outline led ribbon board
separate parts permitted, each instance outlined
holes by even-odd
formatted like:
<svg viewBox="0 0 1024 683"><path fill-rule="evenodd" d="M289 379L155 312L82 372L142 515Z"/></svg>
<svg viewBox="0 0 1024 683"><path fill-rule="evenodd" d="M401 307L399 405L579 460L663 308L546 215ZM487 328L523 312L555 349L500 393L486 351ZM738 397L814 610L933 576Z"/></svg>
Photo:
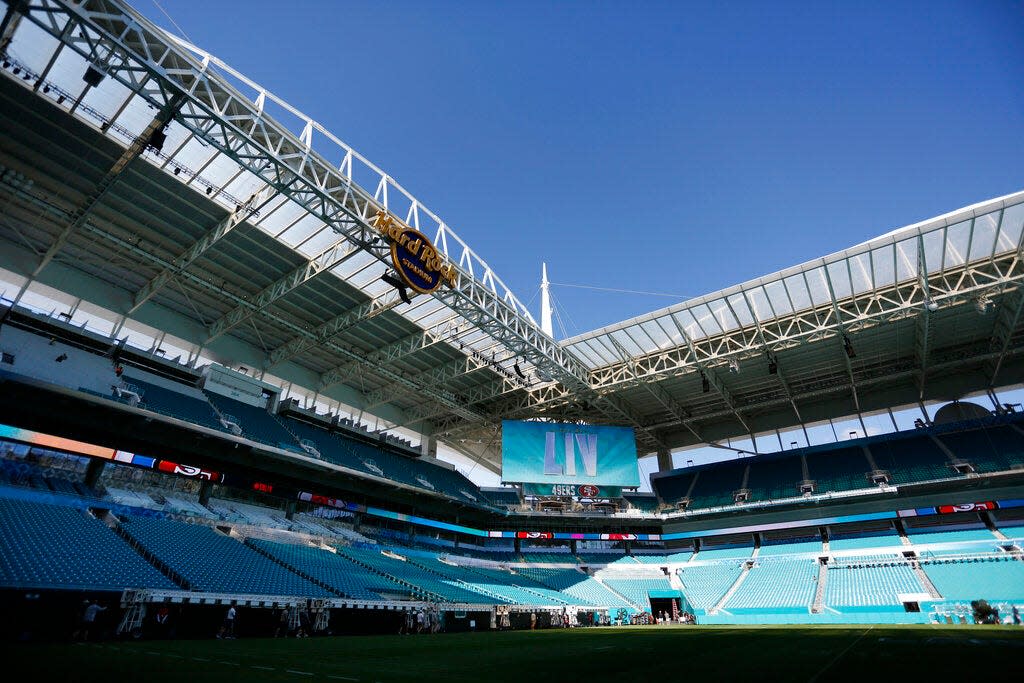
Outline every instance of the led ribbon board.
<svg viewBox="0 0 1024 683"><path fill-rule="evenodd" d="M632 428L541 422L512 421L507 419L502 426L502 480L506 482L554 485L586 486L588 493L594 493L594 487L638 487L640 483L634 432Z"/></svg>
<svg viewBox="0 0 1024 683"><path fill-rule="evenodd" d="M457 270L434 247L429 238L414 228L403 223L393 216L382 210L377 213L372 222L374 228L390 242L392 263L397 273L410 288L417 292L427 294L434 292L443 281L453 288L457 283Z"/></svg>

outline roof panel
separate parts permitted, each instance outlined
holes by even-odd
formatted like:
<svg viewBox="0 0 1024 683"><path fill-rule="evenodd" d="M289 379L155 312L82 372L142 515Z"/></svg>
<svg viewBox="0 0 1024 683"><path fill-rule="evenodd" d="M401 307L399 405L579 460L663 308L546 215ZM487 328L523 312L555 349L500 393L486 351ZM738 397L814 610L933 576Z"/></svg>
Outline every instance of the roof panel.
<svg viewBox="0 0 1024 683"><path fill-rule="evenodd" d="M969 260L973 261L984 258L988 258L992 255L995 248L998 224L1001 212L995 211L975 218L969 254Z"/></svg>
<svg viewBox="0 0 1024 683"><path fill-rule="evenodd" d="M780 279L767 283L764 288L769 305L776 315L785 315L793 312L794 306L787 291L786 283L783 280Z"/></svg>
<svg viewBox="0 0 1024 683"><path fill-rule="evenodd" d="M999 252L1017 250L1021 243L1022 230L1024 230L1024 202L1005 208L1000 225Z"/></svg>
<svg viewBox="0 0 1024 683"><path fill-rule="evenodd" d="M881 288L889 287L896 282L895 244L887 244L876 248L871 251L874 276L874 283L876 287Z"/></svg>
<svg viewBox="0 0 1024 683"><path fill-rule="evenodd" d="M826 278L824 267L816 267L805 272L806 284L811 300L815 306L820 306L830 302L832 299Z"/></svg>
<svg viewBox="0 0 1024 683"><path fill-rule="evenodd" d="M968 250L972 220L965 220L949 227L947 231L947 241L944 267L949 268L961 265L965 262Z"/></svg>
<svg viewBox="0 0 1024 683"><path fill-rule="evenodd" d="M871 261L869 253L863 253L852 256L848 261L851 280L852 290L858 294L873 290L874 286L871 269Z"/></svg>
<svg viewBox="0 0 1024 683"><path fill-rule="evenodd" d="M926 271L930 274L937 273L942 270L944 249L945 245L945 230L936 230L925 234L922 238Z"/></svg>
<svg viewBox="0 0 1024 683"><path fill-rule="evenodd" d="M802 275L794 275L785 278L784 283L786 291L791 299L793 308L797 311L804 310L811 307L813 304L805 279Z"/></svg>
<svg viewBox="0 0 1024 683"><path fill-rule="evenodd" d="M852 295L852 289L847 260L830 263L827 267L827 273L828 281L831 283L833 296L837 299L843 299Z"/></svg>

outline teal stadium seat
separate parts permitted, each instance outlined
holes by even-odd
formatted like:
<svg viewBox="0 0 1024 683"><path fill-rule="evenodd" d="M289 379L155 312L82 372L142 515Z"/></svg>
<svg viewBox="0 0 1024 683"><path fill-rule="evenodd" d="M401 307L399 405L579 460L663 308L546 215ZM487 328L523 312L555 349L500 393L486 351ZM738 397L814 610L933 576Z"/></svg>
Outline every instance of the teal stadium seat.
<svg viewBox="0 0 1024 683"><path fill-rule="evenodd" d="M179 588L132 549L130 545L103 522L90 516L82 509L0 498L0 585L12 588L38 588L92 590L122 590L126 588L147 588L174 589Z"/></svg>
<svg viewBox="0 0 1024 683"><path fill-rule="evenodd" d="M123 528L132 538L189 582L193 590L216 592L268 595L294 595L313 598L332 597L332 593L310 582L234 539L219 533L207 526L174 521L139 517L124 521Z"/></svg>

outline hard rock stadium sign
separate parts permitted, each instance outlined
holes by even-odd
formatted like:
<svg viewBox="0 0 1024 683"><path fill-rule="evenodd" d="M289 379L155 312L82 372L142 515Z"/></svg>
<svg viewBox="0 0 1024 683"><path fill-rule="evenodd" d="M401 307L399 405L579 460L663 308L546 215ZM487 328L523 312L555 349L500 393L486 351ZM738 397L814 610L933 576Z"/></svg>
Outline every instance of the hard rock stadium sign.
<svg viewBox="0 0 1024 683"><path fill-rule="evenodd" d="M452 287L456 287L458 272L454 265L438 252L428 238L420 232L402 222L386 211L380 209L371 222L373 227L390 242L393 267L406 284L416 292L427 294L434 292L443 282Z"/></svg>

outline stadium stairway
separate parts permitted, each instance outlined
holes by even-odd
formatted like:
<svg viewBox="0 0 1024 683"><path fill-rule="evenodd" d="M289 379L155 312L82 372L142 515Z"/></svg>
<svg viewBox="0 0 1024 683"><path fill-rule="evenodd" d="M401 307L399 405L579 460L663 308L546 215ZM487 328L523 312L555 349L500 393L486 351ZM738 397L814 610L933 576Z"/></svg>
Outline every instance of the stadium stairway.
<svg viewBox="0 0 1024 683"><path fill-rule="evenodd" d="M819 563L817 583L814 597L811 608L812 614L819 614L823 612L824 606L825 591L828 574L828 568L826 563ZM826 547L825 552L828 552Z"/></svg>
<svg viewBox="0 0 1024 683"><path fill-rule="evenodd" d="M740 588L751 572L751 562L745 562L739 574L731 586L719 600L716 604L711 607L708 611L709 614L715 614L722 610L727 603Z"/></svg>
<svg viewBox="0 0 1024 683"><path fill-rule="evenodd" d="M932 599L939 599L942 597L938 590L922 567L919 561L915 560L911 562L911 568L921 584L921 585L930 595Z"/></svg>
<svg viewBox="0 0 1024 683"><path fill-rule="evenodd" d="M641 606L631 599L623 592L610 585L595 574L591 577L606 590L610 592L627 604L639 611L648 611L648 606Z"/></svg>

